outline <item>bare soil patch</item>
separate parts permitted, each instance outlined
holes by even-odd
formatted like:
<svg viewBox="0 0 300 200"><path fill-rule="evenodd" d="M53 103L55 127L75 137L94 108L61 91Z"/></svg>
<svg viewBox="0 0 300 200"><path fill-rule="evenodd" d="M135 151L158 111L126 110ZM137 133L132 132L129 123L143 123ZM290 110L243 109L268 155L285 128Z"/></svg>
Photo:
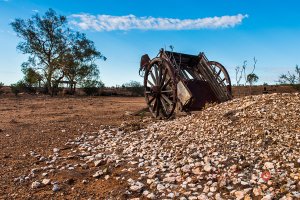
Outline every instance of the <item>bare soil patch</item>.
<svg viewBox="0 0 300 200"><path fill-rule="evenodd" d="M25 96L21 97L0 97L0 178L0 199L23 199L52 197L52 189L46 188L31 191L30 186L31 182L18 183L14 179L30 172L30 170L39 166L39 162L29 155L31 150L43 155L48 155L52 153L53 148L62 148L69 139L73 139L84 133L97 131L102 126L118 126L126 121L127 128L131 128L131 123L133 128L138 128L134 125L140 121L145 120L145 117L128 115L128 113L136 111L145 107L144 98L110 97L57 97L53 98L46 96ZM94 183L87 187L80 182L76 182L77 177L91 176L86 170L81 173L71 174L61 174L61 180L74 179L77 190L66 196L62 197L60 193L55 194L56 197L67 198L80 198L87 195L96 194L104 196L113 190L118 190L122 184L117 182L107 184L103 182Z"/></svg>

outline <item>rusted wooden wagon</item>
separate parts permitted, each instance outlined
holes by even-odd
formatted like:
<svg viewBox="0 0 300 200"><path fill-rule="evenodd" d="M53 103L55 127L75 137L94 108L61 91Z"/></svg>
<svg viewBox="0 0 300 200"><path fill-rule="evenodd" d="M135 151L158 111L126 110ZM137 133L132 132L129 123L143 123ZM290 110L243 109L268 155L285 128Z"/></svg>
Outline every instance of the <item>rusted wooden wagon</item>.
<svg viewBox="0 0 300 200"><path fill-rule="evenodd" d="M145 96L149 109L155 118L168 118L172 116L176 107L181 111L191 111L200 110L204 107L206 103L211 103L215 102L220 103L231 99L232 97L230 76L224 66L217 62L208 60L204 53L201 53L197 56L168 51L161 49L157 57L156 57L151 60L147 54L143 55L141 59L140 72L143 71L144 80Z"/></svg>

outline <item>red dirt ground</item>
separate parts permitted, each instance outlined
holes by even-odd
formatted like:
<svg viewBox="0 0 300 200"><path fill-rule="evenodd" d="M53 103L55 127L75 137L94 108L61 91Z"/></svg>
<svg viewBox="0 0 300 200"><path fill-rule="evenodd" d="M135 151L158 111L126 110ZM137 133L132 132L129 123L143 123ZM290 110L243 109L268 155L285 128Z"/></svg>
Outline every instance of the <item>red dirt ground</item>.
<svg viewBox="0 0 300 200"><path fill-rule="evenodd" d="M65 191L69 191L53 194L51 188L44 188L36 190L32 190L30 186L32 181L24 183L15 183L13 178L28 174L32 168L38 167L38 161L29 155L31 150L43 155L50 155L54 147L61 148L69 140L79 136L85 132L93 132L99 130L100 126L105 125L118 126L124 121L134 125L141 120L141 117L135 117L126 115L127 112L133 112L141 109L145 107L145 103L144 98L108 97L79 97L73 98L67 97L61 98L57 97L53 98L46 96L7 97L0 97L0 178L0 199L43 199L47 198L76 199L84 198L93 196L104 197L109 193L119 193L123 187L121 182L108 183L99 180L91 183L87 186L75 180L81 176L91 177L87 170L80 173L68 174L63 174L59 177L63 180L74 178L75 184L71 186L75 188L73 192L71 188ZM64 196L59 195L64 192Z"/></svg>

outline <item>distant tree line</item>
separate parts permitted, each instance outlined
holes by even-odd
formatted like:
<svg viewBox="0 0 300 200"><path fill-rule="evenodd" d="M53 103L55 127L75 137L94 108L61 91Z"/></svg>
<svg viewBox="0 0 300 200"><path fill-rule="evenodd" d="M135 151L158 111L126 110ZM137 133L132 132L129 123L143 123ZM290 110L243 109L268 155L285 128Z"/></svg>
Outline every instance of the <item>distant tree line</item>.
<svg viewBox="0 0 300 200"><path fill-rule="evenodd" d="M140 82L136 81L131 81L122 85L122 88L126 88L128 91L133 92L131 93L135 96L143 96L144 94L144 88L143 84L142 86Z"/></svg>
<svg viewBox="0 0 300 200"><path fill-rule="evenodd" d="M15 19L11 24L13 29L22 40L18 45L17 49L24 54L29 55L28 60L22 64L22 71L24 74L24 78L16 84L12 85L15 89L20 86L27 88L38 87L44 87L46 92L54 95L57 91L58 85L61 83L68 83L70 89L70 93L74 93L77 85L81 86L96 87L103 84L99 79L99 69L95 62L98 59L107 60L96 48L93 42L87 38L85 34L72 30L68 27L67 17L60 15L50 8L43 16L36 14L29 19Z"/></svg>

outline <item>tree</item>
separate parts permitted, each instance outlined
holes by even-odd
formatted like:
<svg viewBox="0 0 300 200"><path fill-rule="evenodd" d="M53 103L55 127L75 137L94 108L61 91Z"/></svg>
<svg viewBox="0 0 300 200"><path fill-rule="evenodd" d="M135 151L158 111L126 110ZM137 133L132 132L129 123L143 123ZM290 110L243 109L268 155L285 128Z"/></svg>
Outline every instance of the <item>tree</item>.
<svg viewBox="0 0 300 200"><path fill-rule="evenodd" d="M246 59L243 63L242 67L238 66L235 69L235 76L237 84L238 97L239 95L240 97L240 90L239 85L240 87L240 82L242 79L243 75L245 72L247 64L247 63Z"/></svg>
<svg viewBox="0 0 300 200"><path fill-rule="evenodd" d="M295 68L295 70L296 74L291 74L288 70L288 72L289 73L280 75L278 82L281 84L289 84L293 85L294 84L298 84L296 83L300 84L300 68L297 64Z"/></svg>
<svg viewBox="0 0 300 200"><path fill-rule="evenodd" d="M250 87L250 96L252 93L252 89L253 83L256 83L257 82L259 78L256 74L252 73L251 73L247 75L247 82L249 83Z"/></svg>
<svg viewBox="0 0 300 200"><path fill-rule="evenodd" d="M101 59L106 60L106 58L98 51L96 49L93 42L87 39L85 34L77 33L71 35L70 40L71 40L71 44L65 57L65 63L67 63L64 69L64 73L66 77L70 82L71 93L75 93L76 82L80 82L88 80L97 80L99 77L99 71L95 63L96 59Z"/></svg>
<svg viewBox="0 0 300 200"><path fill-rule="evenodd" d="M295 70L295 74L293 74L288 71L288 72L289 73L280 75L278 82L281 84L289 84L291 85L298 90L300 90L300 67L297 65L296 64Z"/></svg>
<svg viewBox="0 0 300 200"><path fill-rule="evenodd" d="M97 95L99 90L99 88L103 88L105 86L103 82L102 81L94 80L85 80L81 83L81 87L82 87L84 92L89 96L93 95Z"/></svg>
<svg viewBox="0 0 300 200"><path fill-rule="evenodd" d="M51 91L52 87L53 80L61 73L57 70L61 68L61 63L59 62L62 58L66 50L67 37L68 37L70 31L67 27L67 20L65 16L58 16L54 10L50 9L42 17L38 14L36 14L27 20L20 19L16 19L11 24L18 37L22 38L24 41L20 42L16 48L24 54L28 54L30 55L27 62L24 63L23 66L29 66L36 70L40 70L45 80L45 84L49 91Z"/></svg>
<svg viewBox="0 0 300 200"><path fill-rule="evenodd" d="M29 86L27 87L34 87L32 86L37 87L37 86L39 87L41 86L42 76L36 71L32 68L31 67L27 68L28 67L24 67L23 66L22 71L24 74L24 79L25 83Z"/></svg>
<svg viewBox="0 0 300 200"><path fill-rule="evenodd" d="M29 54L29 59L21 65L25 68L31 68L35 72L42 76L42 81L49 92L54 93L54 90L64 78L70 79L71 84L78 77L83 78L93 74L97 70L93 70L98 67L93 62L95 59L103 57L100 52L98 52L91 41L86 38L84 34L77 32L75 32L68 28L68 23L66 17L61 15L57 15L55 11L50 9L42 16L35 14L29 19L25 20L21 19L16 19L11 24L12 27L17 34L17 36L24 40L18 44L17 49L21 51L24 54Z"/></svg>
<svg viewBox="0 0 300 200"><path fill-rule="evenodd" d="M251 72L252 73L249 73L246 77L246 84L248 81L250 88L250 96L252 93L252 88L253 84L257 82L259 78L254 72L256 68L257 59L254 57L253 60L254 61L253 68Z"/></svg>

